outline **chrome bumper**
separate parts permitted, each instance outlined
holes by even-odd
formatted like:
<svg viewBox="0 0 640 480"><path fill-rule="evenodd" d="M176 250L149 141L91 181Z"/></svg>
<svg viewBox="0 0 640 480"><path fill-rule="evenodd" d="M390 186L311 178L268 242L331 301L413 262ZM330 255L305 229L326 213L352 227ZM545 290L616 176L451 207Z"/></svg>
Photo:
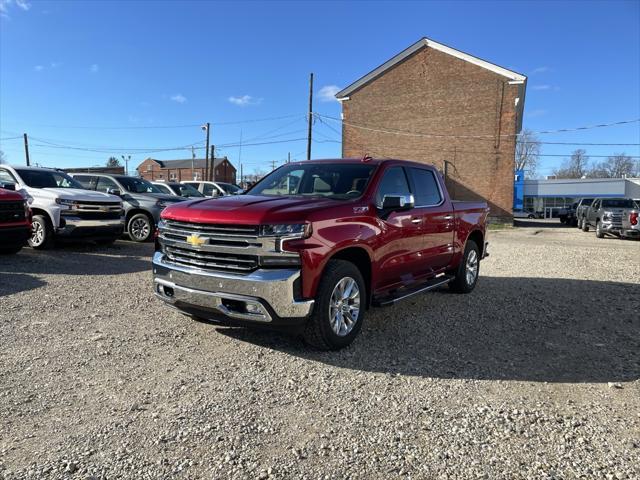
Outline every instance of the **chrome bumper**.
<svg viewBox="0 0 640 480"><path fill-rule="evenodd" d="M177 265L166 261L163 252L156 252L153 257L154 293L161 299L179 309L183 306L214 310L230 318L260 322L271 322L275 320L274 316L280 318L305 318L312 312L314 300L297 301L294 297L294 283L300 276L299 269L260 269L246 275L238 275L200 270L190 267Z"/></svg>
<svg viewBox="0 0 640 480"><path fill-rule="evenodd" d="M69 235L74 233L78 234L84 231L90 231L97 234L104 232L113 232L124 229L124 217L117 219L93 220L88 220L77 217L69 216L61 216L61 220L64 220L64 226L57 229L56 233L60 235Z"/></svg>

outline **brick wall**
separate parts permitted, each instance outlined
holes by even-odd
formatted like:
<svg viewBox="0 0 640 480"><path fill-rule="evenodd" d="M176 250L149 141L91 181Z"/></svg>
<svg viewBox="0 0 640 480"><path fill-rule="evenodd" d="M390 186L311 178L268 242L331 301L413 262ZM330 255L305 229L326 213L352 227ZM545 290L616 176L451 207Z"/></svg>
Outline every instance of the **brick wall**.
<svg viewBox="0 0 640 480"><path fill-rule="evenodd" d="M447 184L453 198L461 200L484 199L490 204L492 217L510 220L512 213L515 143L517 85L508 85L508 79L478 66L431 48L424 48L350 95L350 99L343 102L343 157L358 157L364 155L415 160L434 165L442 171L447 162ZM481 135L482 139L413 136L379 132L352 127L349 123L377 128L447 135Z"/></svg>
<svg viewBox="0 0 640 480"><path fill-rule="evenodd" d="M159 163L152 159L147 159L138 166L137 170L141 177L150 181L157 181L161 180L168 181L174 181L193 180L195 171L198 180L204 179L205 172L205 168L162 168ZM236 183L236 171L232 164L226 160L217 165L215 169L215 180L228 183Z"/></svg>

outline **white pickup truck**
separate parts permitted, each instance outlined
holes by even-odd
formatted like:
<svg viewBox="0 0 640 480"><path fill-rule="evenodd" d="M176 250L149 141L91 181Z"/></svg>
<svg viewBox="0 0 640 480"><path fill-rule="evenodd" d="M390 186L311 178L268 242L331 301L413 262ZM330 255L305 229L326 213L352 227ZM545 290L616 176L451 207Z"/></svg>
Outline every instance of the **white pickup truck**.
<svg viewBox="0 0 640 480"><path fill-rule="evenodd" d="M64 172L54 169L0 165L0 183L14 183L16 191L20 191L27 198L33 215L32 226L32 235L28 244L35 249L45 249L52 245L54 238L90 238L104 244L112 243L123 234L124 222L124 211L119 197L104 193L86 190L76 181Z"/></svg>

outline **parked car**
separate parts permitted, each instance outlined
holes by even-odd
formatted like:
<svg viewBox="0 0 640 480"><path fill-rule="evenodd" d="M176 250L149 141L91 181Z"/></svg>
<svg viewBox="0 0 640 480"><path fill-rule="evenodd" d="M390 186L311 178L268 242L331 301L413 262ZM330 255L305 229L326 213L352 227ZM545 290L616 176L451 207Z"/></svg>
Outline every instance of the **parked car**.
<svg viewBox="0 0 640 480"><path fill-rule="evenodd" d="M571 205L563 208L559 210L558 215L561 223L572 226L575 226L576 222L576 210L579 202L576 202Z"/></svg>
<svg viewBox="0 0 640 480"><path fill-rule="evenodd" d="M181 184L191 185L206 197L214 197L230 195L237 195L243 193L242 187L224 182L202 181L182 181Z"/></svg>
<svg viewBox="0 0 640 480"><path fill-rule="evenodd" d="M27 199L19 193L15 191L15 184L11 183L0 183L0 254L14 254L19 252L31 236L31 213Z"/></svg>
<svg viewBox="0 0 640 480"><path fill-rule="evenodd" d="M640 238L640 204L635 209L627 212L627 214L623 215L622 222L622 230L627 238Z"/></svg>
<svg viewBox="0 0 640 480"><path fill-rule="evenodd" d="M303 162L286 164L265 177L245 194L168 207L162 214L153 262L155 294L162 300L188 315L227 324L259 325L292 329L302 334L309 344L322 349L338 349L351 343L360 330L367 307L393 304L412 295L447 284L455 292L470 293L478 281L480 260L487 255L486 220L489 210L485 202L458 202L450 199L441 175L434 167L414 162L395 160L374 160L367 157L362 160L347 159Z"/></svg>
<svg viewBox="0 0 640 480"><path fill-rule="evenodd" d="M611 234L623 238L637 236L640 232L639 230L632 228L627 229L623 227L623 218L630 218L632 213L638 213L635 202L631 199L623 198L596 198L585 214L582 224L582 231L588 232L590 226L594 226L596 230L596 236L603 239L606 234Z"/></svg>
<svg viewBox="0 0 640 480"><path fill-rule="evenodd" d="M29 201L32 214L32 234L28 244L33 248L42 249L50 247L55 239L72 238L91 238L100 243L112 243L122 234L124 221L122 203L118 197L105 193L87 191L77 182L64 172L54 169L30 167L13 167L0 164L0 182L16 184L16 190L24 194Z"/></svg>
<svg viewBox="0 0 640 480"><path fill-rule="evenodd" d="M76 180L86 189L109 193L119 196L124 206L125 218L125 230L131 240L139 242L146 242L153 237L162 210L168 205L184 200L184 198L165 194L149 182L141 178L123 175L109 174L98 174L72 173L72 177Z"/></svg>
<svg viewBox="0 0 640 480"><path fill-rule="evenodd" d="M594 198L581 198L577 203L575 215L576 217L576 224L579 229L583 228L584 219L585 219L587 212L594 200Z"/></svg>
<svg viewBox="0 0 640 480"><path fill-rule="evenodd" d="M536 215L534 211L530 210L513 210L513 218L525 218L532 219L536 218Z"/></svg>
<svg viewBox="0 0 640 480"><path fill-rule="evenodd" d="M175 182L163 182L155 181L150 183L154 185L163 193L170 195L183 197L188 198L202 198L205 196L191 185Z"/></svg>

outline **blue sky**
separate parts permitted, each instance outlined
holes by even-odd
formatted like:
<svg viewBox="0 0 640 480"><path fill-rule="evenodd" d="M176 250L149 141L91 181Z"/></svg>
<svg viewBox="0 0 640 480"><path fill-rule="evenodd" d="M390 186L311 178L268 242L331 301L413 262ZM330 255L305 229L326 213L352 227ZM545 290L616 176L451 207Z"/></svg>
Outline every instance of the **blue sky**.
<svg viewBox="0 0 640 480"><path fill-rule="evenodd" d="M112 153L81 151L106 146L117 156L131 154L133 167L149 155L158 158L191 158L188 150L143 153L151 149L180 147L205 140L198 124L212 122L212 144L226 145L275 142L262 145L228 146L219 151L236 163L240 157L246 173L284 160L289 151L293 158L305 158L305 119L309 71L316 73L315 111L338 118L341 105L320 93L348 85L411 44L423 35L529 76L524 125L532 130L549 130L640 118L640 2L330 2L74 1L0 0L0 146L11 164L25 161L21 140L12 138L26 132L31 136L31 160L43 165L61 167L103 164ZM540 136L545 142L640 143L640 123L623 126ZM324 125L316 123L317 141L313 146L313 157L336 157L340 155L339 135ZM640 147L585 147L592 155L606 155L621 151L640 156ZM544 145L544 155L567 154L577 146ZM546 156L540 173L545 174L563 159Z"/></svg>

